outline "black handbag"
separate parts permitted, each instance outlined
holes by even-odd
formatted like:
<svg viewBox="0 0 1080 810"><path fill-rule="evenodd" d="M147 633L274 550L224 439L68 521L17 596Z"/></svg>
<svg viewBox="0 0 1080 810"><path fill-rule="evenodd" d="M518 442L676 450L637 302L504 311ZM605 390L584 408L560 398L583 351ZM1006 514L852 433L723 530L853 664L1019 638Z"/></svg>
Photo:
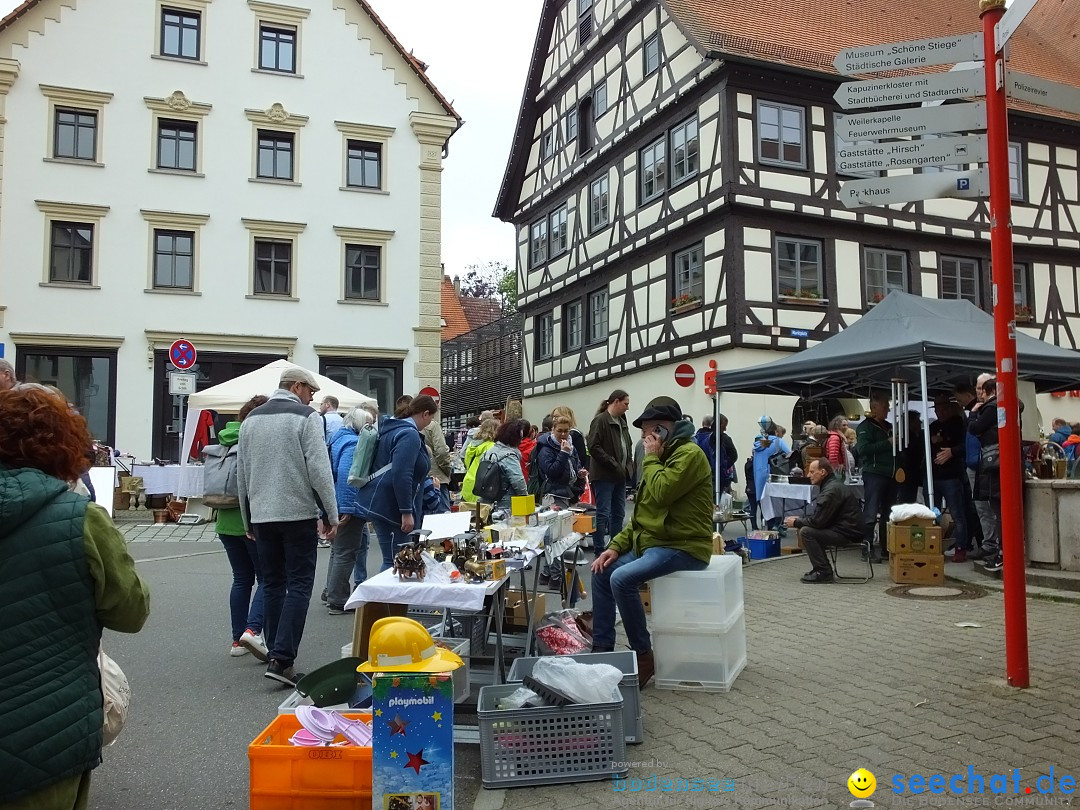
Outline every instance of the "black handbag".
<svg viewBox="0 0 1080 810"><path fill-rule="evenodd" d="M982 447L980 450L980 458L979 471L986 472L997 471L1000 467L1000 461L999 444L995 444Z"/></svg>

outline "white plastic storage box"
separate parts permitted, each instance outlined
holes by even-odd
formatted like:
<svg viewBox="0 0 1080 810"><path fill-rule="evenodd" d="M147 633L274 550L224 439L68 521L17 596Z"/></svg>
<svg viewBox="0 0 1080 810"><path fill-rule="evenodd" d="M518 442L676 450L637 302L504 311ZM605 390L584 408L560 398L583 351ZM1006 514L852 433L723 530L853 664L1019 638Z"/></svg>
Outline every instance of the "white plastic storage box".
<svg viewBox="0 0 1080 810"><path fill-rule="evenodd" d="M460 703L468 697L470 692L470 652L471 640L456 638L437 638L433 640L446 644L453 645L450 650L463 659L464 666L452 671L453 697L454 703Z"/></svg>
<svg viewBox="0 0 1080 810"><path fill-rule="evenodd" d="M658 689L708 691L728 691L746 664L745 620L742 610L728 630L722 633L687 632L655 628L652 634L655 668L654 683Z"/></svg>
<svg viewBox="0 0 1080 810"><path fill-rule="evenodd" d="M499 701L522 687L515 683L481 687L477 706L483 787L490 788L562 784L593 780L606 780L627 774L625 739L622 702L562 706L525 707L518 709L499 709Z"/></svg>
<svg viewBox="0 0 1080 810"><path fill-rule="evenodd" d="M651 627L657 630L722 633L730 629L741 616L743 608L742 558L737 554L712 555L709 567L700 571L680 571L650 581L651 597Z"/></svg>
<svg viewBox="0 0 1080 810"><path fill-rule="evenodd" d="M636 654L631 650L599 653L588 653L566 656L577 662L588 664L607 664L615 667L624 673L619 688L623 698L623 713L626 743L631 744L641 744L644 739L640 703L640 692ZM507 682L519 682L532 673L538 658L534 657L514 659L507 677Z"/></svg>

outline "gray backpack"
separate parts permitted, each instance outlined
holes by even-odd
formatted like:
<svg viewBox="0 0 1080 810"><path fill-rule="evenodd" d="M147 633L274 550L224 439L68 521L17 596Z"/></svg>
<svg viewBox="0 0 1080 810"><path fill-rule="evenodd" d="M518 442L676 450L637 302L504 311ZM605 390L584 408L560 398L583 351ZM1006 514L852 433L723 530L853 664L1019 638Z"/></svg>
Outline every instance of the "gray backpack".
<svg viewBox="0 0 1080 810"><path fill-rule="evenodd" d="M203 449L204 465L204 492L203 501L206 505L216 509L227 508L239 508L237 476L237 446L211 445Z"/></svg>

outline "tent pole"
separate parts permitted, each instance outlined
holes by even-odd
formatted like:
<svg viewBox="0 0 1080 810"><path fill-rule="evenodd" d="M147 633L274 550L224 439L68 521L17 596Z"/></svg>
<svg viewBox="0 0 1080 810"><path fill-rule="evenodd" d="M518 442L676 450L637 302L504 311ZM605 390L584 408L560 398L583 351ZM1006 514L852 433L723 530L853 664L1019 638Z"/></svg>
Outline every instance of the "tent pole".
<svg viewBox="0 0 1080 810"><path fill-rule="evenodd" d="M924 359L920 364L920 381L922 396L923 437L926 471L926 491L929 507L933 508L934 500L933 471L933 460L931 453L928 413L928 402L929 396L927 378L927 365Z"/></svg>

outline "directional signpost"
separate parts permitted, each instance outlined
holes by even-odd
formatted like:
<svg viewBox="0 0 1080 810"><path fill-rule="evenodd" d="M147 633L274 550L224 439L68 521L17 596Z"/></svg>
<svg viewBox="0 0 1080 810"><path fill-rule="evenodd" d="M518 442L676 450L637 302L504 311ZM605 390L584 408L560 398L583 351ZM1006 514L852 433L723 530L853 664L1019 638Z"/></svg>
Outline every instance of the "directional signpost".
<svg viewBox="0 0 1080 810"><path fill-rule="evenodd" d="M983 58L982 34L973 33L954 37L939 38L851 48L841 51L833 62L834 66L841 75L853 75L890 70L905 69L948 64Z"/></svg>
<svg viewBox="0 0 1080 810"><path fill-rule="evenodd" d="M1050 81L1018 72L1010 71L1007 73L1006 86L1007 92L1010 97L1036 104L1080 115L1080 88Z"/></svg>
<svg viewBox="0 0 1080 810"><path fill-rule="evenodd" d="M876 143L837 147L836 166L838 172L845 173L897 169L931 167L978 162L984 162L987 158L987 140L985 134L965 137L938 138L919 141L903 141L880 144Z"/></svg>
<svg viewBox="0 0 1080 810"><path fill-rule="evenodd" d="M1015 30L1035 5L1036 0L1013 0L1012 4L1001 17L994 27L995 52L1001 51Z"/></svg>
<svg viewBox="0 0 1080 810"><path fill-rule="evenodd" d="M847 181L843 184L840 193L842 203L848 208L910 202L939 198L974 198L985 197L989 190L989 179L985 168L961 172L949 171L929 174L903 175Z"/></svg>
<svg viewBox="0 0 1080 810"><path fill-rule="evenodd" d="M877 80L846 82L840 85L833 98L844 108L856 108L890 106L975 97L983 94L985 89L985 77L983 67L972 70L957 71L935 74L922 74Z"/></svg>
<svg viewBox="0 0 1080 810"><path fill-rule="evenodd" d="M981 130L986 128L986 108L983 102L951 104L939 107L922 107L880 112L861 113L838 117L836 123L836 136L842 140L851 144L861 141Z"/></svg>

